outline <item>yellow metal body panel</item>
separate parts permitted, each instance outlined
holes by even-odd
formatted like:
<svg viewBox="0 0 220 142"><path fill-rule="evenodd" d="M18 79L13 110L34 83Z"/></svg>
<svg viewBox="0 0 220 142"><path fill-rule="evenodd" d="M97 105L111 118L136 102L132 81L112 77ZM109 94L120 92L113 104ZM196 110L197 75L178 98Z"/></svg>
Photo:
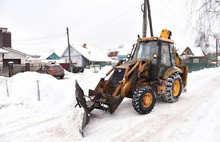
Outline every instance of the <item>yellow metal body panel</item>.
<svg viewBox="0 0 220 142"><path fill-rule="evenodd" d="M172 32L166 29L163 29L161 32L160 37L163 37L167 39L170 39L172 33L170 33Z"/></svg>
<svg viewBox="0 0 220 142"><path fill-rule="evenodd" d="M163 79L167 79L170 75L176 72L183 73L182 70L176 67L172 67L170 68L164 73L163 78Z"/></svg>
<svg viewBox="0 0 220 142"><path fill-rule="evenodd" d="M182 66L183 73L182 77L183 85L186 86L187 86L188 70L188 66Z"/></svg>
<svg viewBox="0 0 220 142"><path fill-rule="evenodd" d="M178 53L177 52L176 48L174 48L175 58L177 68L178 67L182 66L181 65L181 60Z"/></svg>
<svg viewBox="0 0 220 142"><path fill-rule="evenodd" d="M174 41L173 40L162 37L144 37L146 38L142 38L138 39L138 42L153 41L157 41L158 40L165 41L171 43L175 44L174 43Z"/></svg>

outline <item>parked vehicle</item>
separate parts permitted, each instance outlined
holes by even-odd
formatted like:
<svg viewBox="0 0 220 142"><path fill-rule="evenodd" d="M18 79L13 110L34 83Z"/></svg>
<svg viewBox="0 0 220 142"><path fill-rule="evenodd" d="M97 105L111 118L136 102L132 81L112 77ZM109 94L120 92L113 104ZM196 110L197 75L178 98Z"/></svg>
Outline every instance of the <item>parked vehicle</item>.
<svg viewBox="0 0 220 142"><path fill-rule="evenodd" d="M70 68L70 64L68 63L60 63L61 66L68 71L74 73L79 73L79 72L83 73L84 71L84 67L78 66L77 66L74 64L72 64L72 71Z"/></svg>
<svg viewBox="0 0 220 142"><path fill-rule="evenodd" d="M73 64L72 67L72 71L71 72L75 73L79 73L79 72L83 73L84 72L84 68L79 66L77 66Z"/></svg>
<svg viewBox="0 0 220 142"><path fill-rule="evenodd" d="M38 68L37 72L42 73L49 74L55 77L59 77L61 79L65 76L64 72L64 68L60 65L43 65L39 70Z"/></svg>

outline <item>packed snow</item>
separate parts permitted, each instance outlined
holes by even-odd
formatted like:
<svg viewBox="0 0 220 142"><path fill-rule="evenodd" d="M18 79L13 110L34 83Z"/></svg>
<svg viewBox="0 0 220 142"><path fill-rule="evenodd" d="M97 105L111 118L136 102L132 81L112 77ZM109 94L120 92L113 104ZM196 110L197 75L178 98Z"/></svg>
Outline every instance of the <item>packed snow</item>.
<svg viewBox="0 0 220 142"><path fill-rule="evenodd" d="M30 72L20 73L10 78L0 77L0 142L58 142L91 141L102 142L115 141L119 142L124 141L173 142L193 142L197 141L202 142L219 142L220 140L220 75L220 68L205 69L200 71L190 73L188 79L187 92L182 94L176 103L167 103L163 102L158 99L155 107L152 112L146 115L140 115L132 108L131 99L125 98L117 110L112 114L99 110L94 110L91 115L90 123L85 127L84 132L85 138L78 132L81 126L83 114L83 108L74 107L76 103L75 96L75 81L76 79L86 94L89 89L94 89L100 78L105 76L111 67L106 67L97 73L95 73L91 70L86 69L84 73L79 73L75 74L66 72L64 79L58 79L46 74L41 74L34 72Z"/></svg>

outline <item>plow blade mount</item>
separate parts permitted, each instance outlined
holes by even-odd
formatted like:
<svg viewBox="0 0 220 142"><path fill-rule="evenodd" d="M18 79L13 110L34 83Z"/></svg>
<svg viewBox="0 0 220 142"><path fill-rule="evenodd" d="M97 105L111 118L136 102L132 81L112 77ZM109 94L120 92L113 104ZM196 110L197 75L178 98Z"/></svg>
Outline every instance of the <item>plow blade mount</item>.
<svg viewBox="0 0 220 142"><path fill-rule="evenodd" d="M84 136L83 131L84 127L89 123L90 117L90 112L91 112L88 107L86 101L85 96L83 91L79 85L77 81L76 80L75 87L75 95L77 103L75 107L78 105L80 108L83 107L84 111L82 126L79 131L81 131L79 132L83 135L81 136Z"/></svg>
<svg viewBox="0 0 220 142"><path fill-rule="evenodd" d="M82 126L80 129L80 132L83 136L83 130L85 126L89 123L90 118L90 114L93 109L99 109L107 112L114 113L114 112L122 101L123 99L123 97L119 95L120 96L113 96L109 94L103 93L102 92L93 90L89 90L89 99L87 102L84 93L84 92L80 86L79 85L77 81L76 80L75 87L75 95L77 103L76 106L78 105L81 109L81 106L84 110L84 112Z"/></svg>

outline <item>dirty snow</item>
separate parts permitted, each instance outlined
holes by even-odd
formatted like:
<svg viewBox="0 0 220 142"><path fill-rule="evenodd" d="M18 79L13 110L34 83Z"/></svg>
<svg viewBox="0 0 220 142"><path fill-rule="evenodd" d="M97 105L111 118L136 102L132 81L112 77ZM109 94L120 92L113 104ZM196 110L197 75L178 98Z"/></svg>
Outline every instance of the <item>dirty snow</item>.
<svg viewBox="0 0 220 142"><path fill-rule="evenodd" d="M91 116L90 123L84 128L84 139L79 132L79 130L82 120L83 110L79 108L75 108L76 103L74 94L75 92L75 80L77 80L86 94L88 89L93 89L99 81L100 77L104 77L111 67L107 67L102 69L99 73L94 73L90 70L85 70L85 73L74 74L66 72L64 79L57 79L49 75L42 74L31 72L20 73L10 78L0 77L0 142L46 142L50 141L54 142L95 141L119 141L125 141L172 142L189 142L193 141L208 142L216 142L220 141L220 90L219 86L220 82L220 68L206 69L199 71L190 73L188 79L188 92L182 94L178 102L170 104L157 100L155 107L151 113L147 115L140 115L133 109L130 99L124 99L122 103L113 115L106 112L98 110L94 110ZM38 101L38 94L40 94L40 101ZM39 82L39 92L38 89L37 82Z"/></svg>

